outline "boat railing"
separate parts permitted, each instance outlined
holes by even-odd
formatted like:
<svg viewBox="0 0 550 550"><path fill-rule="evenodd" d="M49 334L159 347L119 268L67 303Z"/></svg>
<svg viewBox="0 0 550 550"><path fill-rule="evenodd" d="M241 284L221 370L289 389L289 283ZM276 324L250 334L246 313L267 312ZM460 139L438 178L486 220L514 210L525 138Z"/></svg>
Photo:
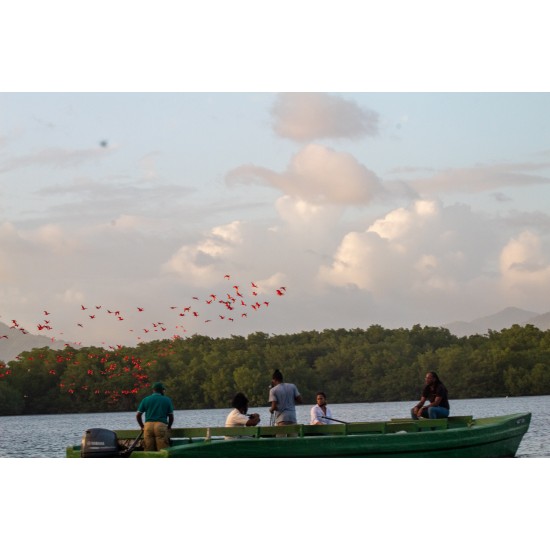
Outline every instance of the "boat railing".
<svg viewBox="0 0 550 550"><path fill-rule="evenodd" d="M473 416L451 416L447 418L435 419L421 419L415 420L411 418L393 418L389 421L394 427L398 424L406 425L413 424L418 427L418 431L422 431L428 428L432 429L447 428L469 427L474 424Z"/></svg>
<svg viewBox="0 0 550 550"><path fill-rule="evenodd" d="M389 421L371 422L355 422L325 425L315 425L299 424L283 426L226 427L212 427L172 428L170 435L172 440L186 440L190 443L194 440L230 437L266 438L280 436L308 437L315 436L338 435L342 436L372 434L388 434L402 432L414 432L446 429L450 427L464 427L472 423L472 417L455 417L447 419L429 419L415 420L404 418L396 418ZM116 430L119 440L128 440L137 437L138 431L134 430Z"/></svg>

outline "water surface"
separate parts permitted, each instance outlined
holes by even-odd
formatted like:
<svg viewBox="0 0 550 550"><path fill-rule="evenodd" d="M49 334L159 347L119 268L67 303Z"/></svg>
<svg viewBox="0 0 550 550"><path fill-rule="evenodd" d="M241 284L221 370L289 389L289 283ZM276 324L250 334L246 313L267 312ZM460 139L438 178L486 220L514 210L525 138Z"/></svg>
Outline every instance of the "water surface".
<svg viewBox="0 0 550 550"><path fill-rule="evenodd" d="M23 458L48 458L65 457L65 447L79 443L85 429L100 427L113 430L118 429L138 429L134 412L116 413L41 415L0 417L0 457ZM532 421L528 432L524 437L517 453L517 457L550 457L550 396L529 397L456 400L451 401L452 415L472 415L476 417L491 416L525 412L532 412ZM393 417L407 417L409 410L416 402L390 402L386 403L329 404L334 418L345 421L369 421L386 420ZM183 410L175 411L175 427L188 427L223 426L227 415L230 409L204 409L200 410ZM309 412L312 404L297 406L298 423L309 423ZM270 416L267 408L251 408L249 412L258 412L261 416L261 425L269 425Z"/></svg>

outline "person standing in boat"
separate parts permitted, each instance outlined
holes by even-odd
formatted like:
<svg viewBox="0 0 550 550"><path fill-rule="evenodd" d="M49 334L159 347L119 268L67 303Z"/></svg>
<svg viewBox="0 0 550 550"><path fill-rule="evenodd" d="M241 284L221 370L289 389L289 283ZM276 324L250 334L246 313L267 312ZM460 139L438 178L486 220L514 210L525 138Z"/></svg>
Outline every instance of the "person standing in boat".
<svg viewBox="0 0 550 550"><path fill-rule="evenodd" d="M332 418L332 414L330 409L327 405L326 394L321 391L316 393L316 405L311 408L310 415L310 424L315 425L324 425L333 423L330 419Z"/></svg>
<svg viewBox="0 0 550 550"><path fill-rule="evenodd" d="M448 398L448 393L446 388L439 378L436 372L431 371L426 374L425 379L425 385L423 389L419 403L411 409L411 415L413 419L426 418L434 419L439 418L448 418L450 410ZM424 405L427 400L430 405Z"/></svg>
<svg viewBox="0 0 550 550"><path fill-rule="evenodd" d="M269 394L270 409L270 413L275 415L275 424L279 426L282 425L292 425L297 423L296 411L295 404L302 404L302 398L295 384L289 383L284 383L282 374L277 368L272 376L272 383Z"/></svg>
<svg viewBox="0 0 550 550"><path fill-rule="evenodd" d="M256 426L260 421L260 415L256 413L247 414L249 400L243 393L239 392L233 397L232 404L233 410L231 410L226 419L225 425L226 427L249 426ZM231 437L226 437L226 439L234 439Z"/></svg>
<svg viewBox="0 0 550 550"><path fill-rule="evenodd" d="M137 421L144 433L144 447L146 451L152 451L164 449L170 446L169 433L174 420L174 410L172 402L170 398L164 395L165 391L165 385L161 382L157 382L152 385L153 393L142 400L138 407L138 411L136 415ZM145 412L145 424L141 418Z"/></svg>

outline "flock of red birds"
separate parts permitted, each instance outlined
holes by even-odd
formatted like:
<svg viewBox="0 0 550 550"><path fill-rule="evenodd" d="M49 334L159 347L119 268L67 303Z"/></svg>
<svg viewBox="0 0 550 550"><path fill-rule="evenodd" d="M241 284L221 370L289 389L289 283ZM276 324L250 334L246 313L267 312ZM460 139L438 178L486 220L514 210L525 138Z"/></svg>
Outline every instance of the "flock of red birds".
<svg viewBox="0 0 550 550"><path fill-rule="evenodd" d="M223 292L213 292L202 299L194 295L187 304L179 306L175 305L169 306L174 320L170 322L160 321L151 322L147 324L142 323L147 314L146 307L138 306L132 311L123 311L113 308L108 308L101 305L80 305L79 318L75 320L75 330L84 330L101 317L108 316L116 322L127 322L129 326L128 331L134 334L138 342L153 337L157 338L167 333L172 338L180 338L187 332L190 325L196 327L197 323L230 322L246 319L249 315L268 308L270 303L268 299L262 298L267 294L261 291L254 282L250 282L246 287L235 284L231 285L231 276L226 274L223 279L230 285L229 291ZM65 340L63 332L56 330L51 311L44 310L40 321L36 323L36 330L49 336L52 342L59 340ZM18 330L25 334L29 334L30 330L22 325L14 318L9 329ZM275 290L273 294L278 297L284 296L286 292L286 287L282 286ZM0 339L9 339L9 334L0 335ZM82 345L82 342L73 342L77 345ZM139 318L139 324L134 323Z"/></svg>

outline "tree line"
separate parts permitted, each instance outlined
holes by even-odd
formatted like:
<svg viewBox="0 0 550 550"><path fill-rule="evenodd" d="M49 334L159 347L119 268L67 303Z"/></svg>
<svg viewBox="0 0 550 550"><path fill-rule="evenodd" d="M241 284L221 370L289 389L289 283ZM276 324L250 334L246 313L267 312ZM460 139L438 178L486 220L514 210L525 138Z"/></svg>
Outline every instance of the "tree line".
<svg viewBox="0 0 550 550"><path fill-rule="evenodd" d="M140 400L151 392L154 381L163 381L176 409L228 408L234 394L240 390L248 396L251 406L266 406L272 373L276 368L282 371L286 381L297 384L305 403L314 403L316 391L323 390L332 403L416 401L420 393L425 372L435 370L448 388L450 399L550 394L550 331L543 331L529 324L467 337L456 337L445 328L416 325L410 329L389 329L374 325L366 329L331 329L283 335L270 335L259 332L244 336L218 338L196 335L188 338L141 343L136 347L120 347L107 349L96 347L53 349L46 347L24 352L7 364L0 363L0 415L101 412L136 410Z"/></svg>

